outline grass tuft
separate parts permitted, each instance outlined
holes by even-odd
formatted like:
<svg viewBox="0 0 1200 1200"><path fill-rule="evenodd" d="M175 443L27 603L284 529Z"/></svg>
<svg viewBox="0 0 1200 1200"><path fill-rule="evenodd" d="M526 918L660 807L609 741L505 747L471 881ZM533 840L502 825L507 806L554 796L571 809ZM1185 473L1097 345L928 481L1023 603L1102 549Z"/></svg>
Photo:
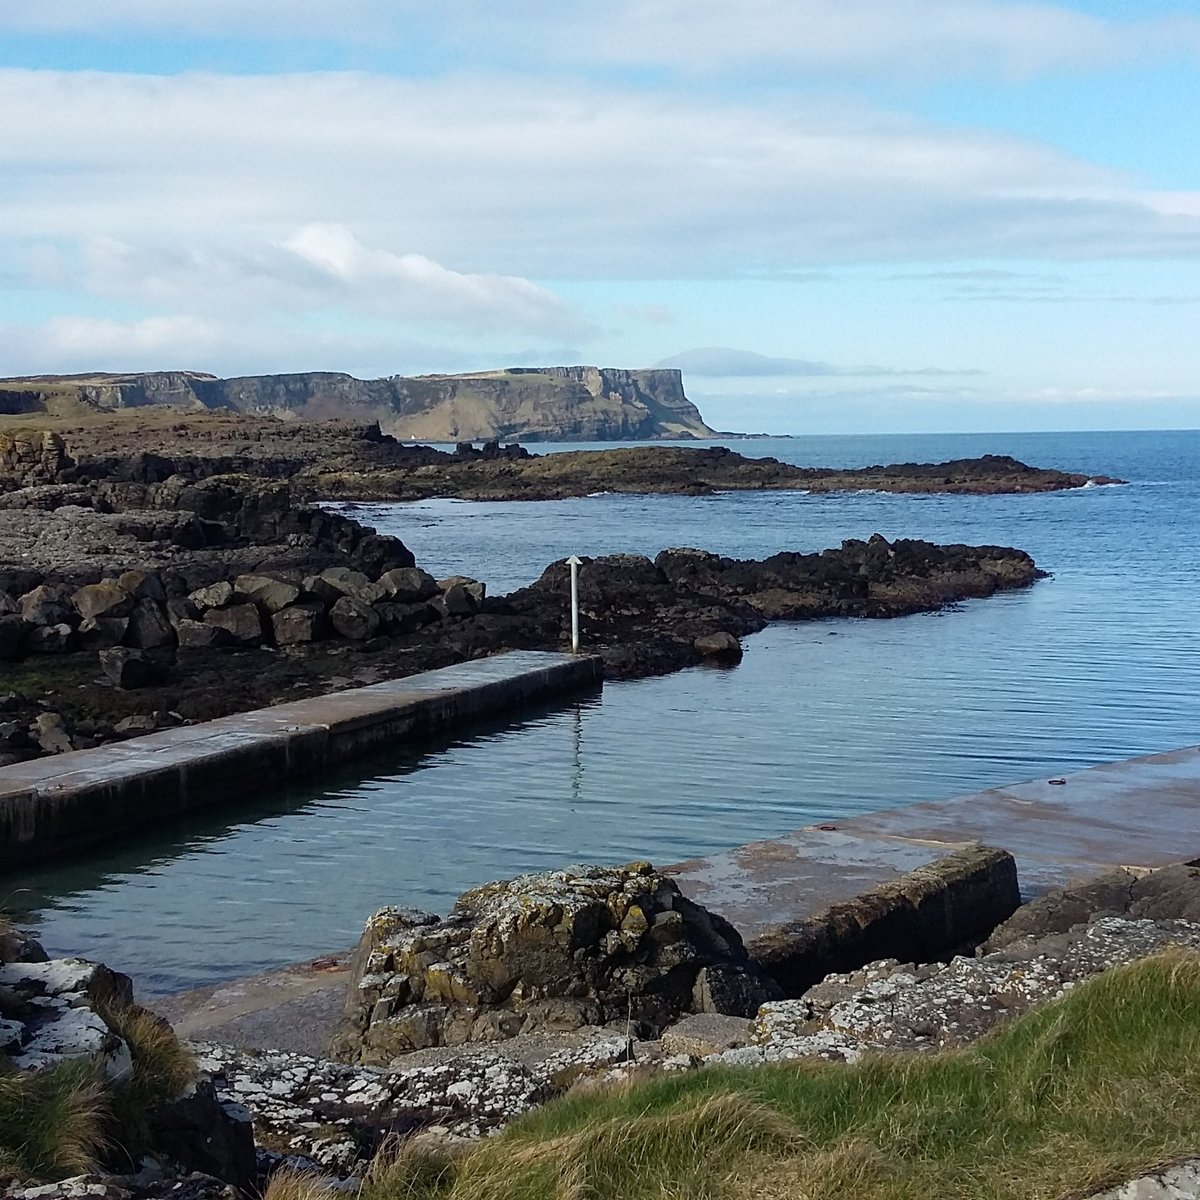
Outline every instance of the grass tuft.
<svg viewBox="0 0 1200 1200"><path fill-rule="evenodd" d="M86 1061L70 1062L43 1072L18 1072L5 1060L0 1071L0 1181L35 1181L60 1178L93 1170L106 1144L105 1134L109 1113L106 1095L95 1064Z"/></svg>
<svg viewBox="0 0 1200 1200"><path fill-rule="evenodd" d="M149 1116L156 1107L177 1096L198 1077L194 1055L178 1038L168 1022L152 1012L135 1004L112 1003L102 1007L101 1016L129 1045L133 1064L132 1076L111 1084L112 1140L132 1163L151 1149L153 1140Z"/></svg>

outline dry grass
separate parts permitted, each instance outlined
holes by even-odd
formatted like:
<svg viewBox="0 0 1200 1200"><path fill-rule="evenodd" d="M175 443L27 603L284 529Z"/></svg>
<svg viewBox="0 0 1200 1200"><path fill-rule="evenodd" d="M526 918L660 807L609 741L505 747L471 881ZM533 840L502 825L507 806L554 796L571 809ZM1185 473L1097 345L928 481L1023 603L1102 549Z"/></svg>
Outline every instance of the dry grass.
<svg viewBox="0 0 1200 1200"><path fill-rule="evenodd" d="M1132 1177L1151 1165L1200 1151L1200 956L1169 954L1106 974L968 1050L929 1056L879 1056L851 1067L815 1062L665 1076L620 1092L571 1096L531 1114L501 1135L458 1157L395 1152L364 1186L365 1200L935 1200L1047 1200Z"/></svg>
<svg viewBox="0 0 1200 1200"><path fill-rule="evenodd" d="M132 1075L110 1087L111 1140L131 1163L152 1149L153 1140L148 1115L155 1107L177 1096L196 1078L197 1069L193 1053L180 1042L170 1024L152 1012L137 1005L112 1004L103 1008L101 1016L129 1045L133 1063Z"/></svg>
<svg viewBox="0 0 1200 1200"><path fill-rule="evenodd" d="M77 1062L42 1072L15 1072L5 1063L0 1078L0 1180L37 1180L58 1178L93 1170L106 1144L106 1129L109 1113L106 1094L93 1063Z"/></svg>

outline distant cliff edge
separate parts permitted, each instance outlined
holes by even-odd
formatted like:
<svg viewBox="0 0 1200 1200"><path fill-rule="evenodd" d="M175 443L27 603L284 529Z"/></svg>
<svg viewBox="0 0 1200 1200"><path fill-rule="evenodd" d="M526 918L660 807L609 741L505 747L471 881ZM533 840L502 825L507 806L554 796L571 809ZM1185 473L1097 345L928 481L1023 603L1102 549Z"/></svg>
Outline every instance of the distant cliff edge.
<svg viewBox="0 0 1200 1200"><path fill-rule="evenodd" d="M436 375L360 380L342 373L301 373L224 379L193 372L31 377L0 382L0 412L56 411L80 405L95 410L165 405L191 409L208 408L300 419L346 418L378 422L384 431L404 440L449 441L501 438L528 441L601 441L704 437L714 434L685 394L679 369L635 370L574 366L522 368L459 375Z"/></svg>

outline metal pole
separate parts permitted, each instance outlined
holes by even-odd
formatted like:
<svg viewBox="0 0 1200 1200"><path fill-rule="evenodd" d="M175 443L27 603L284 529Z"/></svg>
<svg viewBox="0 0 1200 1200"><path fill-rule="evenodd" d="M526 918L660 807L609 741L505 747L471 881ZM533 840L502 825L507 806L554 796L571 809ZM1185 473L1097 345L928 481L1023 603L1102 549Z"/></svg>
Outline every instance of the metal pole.
<svg viewBox="0 0 1200 1200"><path fill-rule="evenodd" d="M578 570L582 562L578 556L572 555L568 560L571 576L571 643L572 653L577 654L579 650L579 615L578 592Z"/></svg>

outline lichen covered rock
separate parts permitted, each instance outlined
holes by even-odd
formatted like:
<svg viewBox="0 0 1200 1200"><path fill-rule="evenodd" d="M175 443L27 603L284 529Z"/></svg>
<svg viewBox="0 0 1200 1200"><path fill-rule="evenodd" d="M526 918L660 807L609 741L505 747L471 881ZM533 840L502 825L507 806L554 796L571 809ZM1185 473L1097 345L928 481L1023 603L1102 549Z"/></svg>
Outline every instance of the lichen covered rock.
<svg viewBox="0 0 1200 1200"><path fill-rule="evenodd" d="M353 962L344 1025L332 1042L335 1056L351 1062L384 1063L425 1047L503 1040L529 1030L567 1030L616 1022L641 1036L653 1036L686 1013L710 1010L751 1017L762 1002L780 995L777 987L748 957L739 935L729 923L683 897L674 882L643 862L615 868L588 867L533 875L485 885L461 895L447 919L386 908L370 918Z"/></svg>

